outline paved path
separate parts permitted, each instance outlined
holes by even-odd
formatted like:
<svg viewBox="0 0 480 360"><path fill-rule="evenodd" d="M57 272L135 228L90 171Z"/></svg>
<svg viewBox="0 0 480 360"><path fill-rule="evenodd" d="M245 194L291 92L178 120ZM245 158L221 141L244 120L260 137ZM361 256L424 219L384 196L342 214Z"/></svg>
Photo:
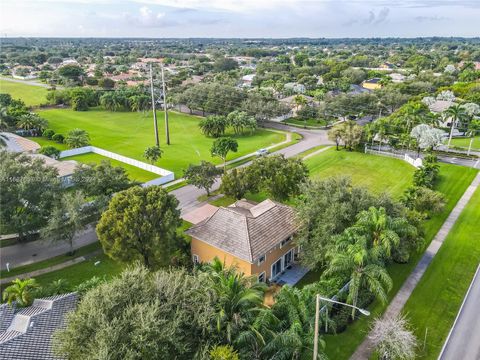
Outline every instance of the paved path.
<svg viewBox="0 0 480 360"><path fill-rule="evenodd" d="M473 195L475 191L480 184L480 172L472 182L455 206L427 249L419 262L389 305L383 316L384 317L394 317L399 315L405 304L428 267L463 210ZM368 335L363 342L356 350L350 360L368 360L372 353L372 343Z"/></svg>
<svg viewBox="0 0 480 360"><path fill-rule="evenodd" d="M16 267L29 264L67 253L69 250L69 246L63 243L52 244L42 241L34 241L28 243L15 245L6 247L0 249L0 269L6 269L6 263L9 262L12 269ZM319 145L330 144L325 130L305 130L279 124L268 123L268 127L279 130L300 133L304 138L297 143L274 152L276 154L283 154L287 157L292 157ZM202 190L191 185L187 185L170 192L178 199L182 215L204 205L208 201L199 202L198 198L206 193ZM90 244L98 240L94 228L90 228L82 233L77 235L74 241L74 247L77 248ZM214 185L212 191L217 190L220 186L221 182L219 178ZM250 162L240 165L247 166Z"/></svg>
<svg viewBox="0 0 480 360"><path fill-rule="evenodd" d="M480 359L480 315L479 311L480 291L480 266L479 266L473 279L457 317L439 357L439 360L449 360L453 359L472 360L476 360Z"/></svg>
<svg viewBox="0 0 480 360"><path fill-rule="evenodd" d="M1 270L6 269L7 261L9 264L11 269L21 266L48 259L56 256L65 254L70 251L70 246L63 242L53 244L46 241L36 240L38 241L33 241L0 248L0 260ZM74 248L76 249L98 241L94 228L91 227L76 235L74 242Z"/></svg>

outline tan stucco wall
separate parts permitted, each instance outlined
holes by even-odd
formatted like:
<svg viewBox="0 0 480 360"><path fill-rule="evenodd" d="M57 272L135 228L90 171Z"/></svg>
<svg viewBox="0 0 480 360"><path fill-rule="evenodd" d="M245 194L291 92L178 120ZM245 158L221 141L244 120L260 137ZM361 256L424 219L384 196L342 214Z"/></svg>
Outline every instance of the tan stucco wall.
<svg viewBox="0 0 480 360"><path fill-rule="evenodd" d="M191 245L191 254L199 256L199 262L211 262L216 257L217 257L228 266L235 266L246 275L258 275L265 271L267 280L271 277L271 265L293 248L295 248L295 243L291 241L280 249L279 246L272 250L266 253L266 260L260 265L252 264L244 260L240 259L217 248L197 239L192 238Z"/></svg>
<svg viewBox="0 0 480 360"><path fill-rule="evenodd" d="M266 273L266 277L268 280L271 276L271 268L272 264L276 262L280 258L293 248L295 247L292 240L290 242L280 249L279 246L269 252L266 253L266 257L265 262L260 265L254 264L252 266L252 274L259 274L265 271Z"/></svg>
<svg viewBox="0 0 480 360"><path fill-rule="evenodd" d="M378 89L382 87L382 85L378 83L362 83L362 87L368 89L373 90Z"/></svg>
<svg viewBox="0 0 480 360"><path fill-rule="evenodd" d="M244 273L246 276L252 275L252 265L248 262L237 258L232 255L225 252L204 242L194 238L192 238L191 245L191 254L199 256L199 261L206 263L210 262L216 257L217 257L228 266L233 266L237 267L239 271Z"/></svg>

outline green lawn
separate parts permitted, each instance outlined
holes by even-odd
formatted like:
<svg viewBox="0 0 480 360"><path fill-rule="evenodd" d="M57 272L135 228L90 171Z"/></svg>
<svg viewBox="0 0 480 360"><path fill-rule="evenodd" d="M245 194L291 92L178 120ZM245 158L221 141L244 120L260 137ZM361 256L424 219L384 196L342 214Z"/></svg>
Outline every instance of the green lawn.
<svg viewBox="0 0 480 360"><path fill-rule="evenodd" d="M445 194L447 201L445 208L441 213L434 216L424 224L425 234L425 248L429 245L447 217L475 176L478 171L471 168L440 163L440 179L436 187L437 190ZM376 301L368 308L371 312L371 316L367 317L362 317L349 326L346 331L336 336L332 335L323 336L326 342L326 352L329 358L338 360L347 359L351 356L359 344L362 342L368 331L371 321L384 312L387 307ZM387 267L393 281L393 286L392 290L388 295L389 301L393 298L418 262L423 254L423 250L413 257L408 264L392 264Z"/></svg>
<svg viewBox="0 0 480 360"><path fill-rule="evenodd" d="M58 143L48 139L44 137L26 137L29 139L39 144L39 145L43 147L46 146L53 146L58 149L62 151L68 149L68 146L66 144L62 143Z"/></svg>
<svg viewBox="0 0 480 360"><path fill-rule="evenodd" d="M135 181L142 182L146 182L154 179L160 177L160 175L141 169L132 165L127 164L98 154L92 153L83 154L64 158L60 160L74 160L86 164L93 163L97 164L104 160L108 161L114 166L118 166L123 167L126 171L130 179Z"/></svg>
<svg viewBox="0 0 480 360"><path fill-rule="evenodd" d="M424 339L426 328L428 333L425 349L420 352L421 358L430 359L437 359L446 338L453 323L476 270L480 257L480 189L477 189L466 208L465 208L437 254L411 296L403 310L407 315L411 322L419 339Z"/></svg>
<svg viewBox="0 0 480 360"><path fill-rule="evenodd" d="M343 150L337 151L333 148L310 158L305 161L310 171L311 178L324 178L343 175L351 177L354 184L364 186L368 188L373 192L378 194L384 192L388 192L397 199L412 182L412 178L415 168L402 160L393 158L355 152L350 152Z"/></svg>
<svg viewBox="0 0 480 360"><path fill-rule="evenodd" d="M113 112L94 110L80 112L64 109L51 109L38 112L49 121L49 125L55 132L65 134L73 128L80 128L85 130L89 133L92 145L143 161L143 153L146 147L155 145L151 113L123 112ZM217 164L222 162L217 158L211 158L210 149L214 139L204 136L200 131L198 125L199 117L170 112L170 124L171 146L165 145L165 134L163 121L159 121L160 146L164 152L162 157L156 165L175 172L177 178L183 176L183 169L187 168L190 163L199 163L201 159L211 161ZM229 153L228 160L253 152L260 148L267 147L285 140L285 134L266 130L260 129L251 135L235 136L239 144L238 153ZM159 119L163 119L162 112L158 112ZM57 146L52 141L50 145ZM42 145L49 143L45 140Z"/></svg>
<svg viewBox="0 0 480 360"><path fill-rule="evenodd" d="M471 138L453 138L451 144L451 145L461 147L468 149L470 142ZM480 136L476 136L473 141L472 144L472 149L475 150L480 151Z"/></svg>
<svg viewBox="0 0 480 360"><path fill-rule="evenodd" d="M322 127L326 125L328 123L324 120L316 119L309 119L305 120L297 118L290 118L283 121L282 122L286 124L302 127L306 126L309 127Z"/></svg>
<svg viewBox="0 0 480 360"><path fill-rule="evenodd" d="M0 79L0 93L7 93L11 95L14 99L21 99L28 106L40 105L41 104L46 103L46 96L48 91L45 87L36 86L14 82L12 82Z"/></svg>

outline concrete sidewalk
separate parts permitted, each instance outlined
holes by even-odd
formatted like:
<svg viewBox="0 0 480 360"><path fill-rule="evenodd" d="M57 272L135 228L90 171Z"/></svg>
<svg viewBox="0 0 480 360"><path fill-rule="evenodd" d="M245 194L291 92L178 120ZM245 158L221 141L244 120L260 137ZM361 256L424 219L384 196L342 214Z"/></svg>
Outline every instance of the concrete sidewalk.
<svg viewBox="0 0 480 360"><path fill-rule="evenodd" d="M480 172L472 182L455 206L427 249L419 262L389 305L383 316L384 318L389 317L394 317L399 315L405 304L411 295L413 291L441 246L463 210L473 195L475 191L480 184ZM368 335L356 350L350 360L364 360L369 359L372 354L373 349L373 345Z"/></svg>

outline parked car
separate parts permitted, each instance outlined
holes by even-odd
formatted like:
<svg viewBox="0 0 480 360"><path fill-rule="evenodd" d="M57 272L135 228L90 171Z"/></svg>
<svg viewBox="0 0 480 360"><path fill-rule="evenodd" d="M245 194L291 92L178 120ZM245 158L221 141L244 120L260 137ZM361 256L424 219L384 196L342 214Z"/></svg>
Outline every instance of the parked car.
<svg viewBox="0 0 480 360"><path fill-rule="evenodd" d="M258 150L257 149L256 154L258 156L264 156L268 155L269 152L268 149L263 148Z"/></svg>

